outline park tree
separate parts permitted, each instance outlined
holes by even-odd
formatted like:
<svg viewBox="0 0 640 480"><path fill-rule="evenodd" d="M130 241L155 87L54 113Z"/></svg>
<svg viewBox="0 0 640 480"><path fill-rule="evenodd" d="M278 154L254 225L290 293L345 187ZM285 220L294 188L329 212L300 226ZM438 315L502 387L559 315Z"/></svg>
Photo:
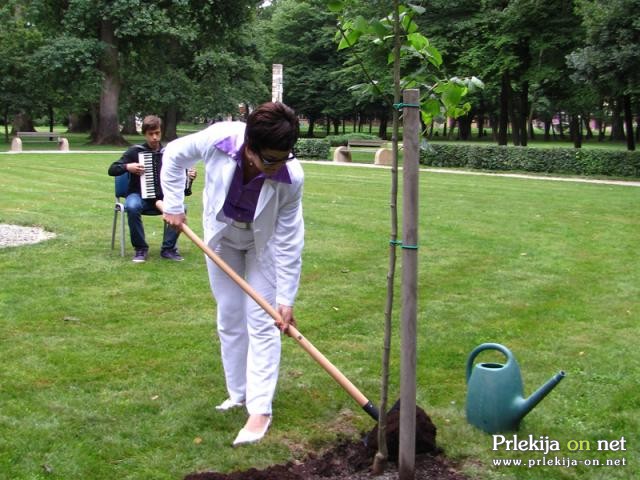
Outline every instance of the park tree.
<svg viewBox="0 0 640 480"><path fill-rule="evenodd" d="M586 31L585 46L577 49L568 56L568 62L575 70L574 78L577 83L588 82L595 86L600 92L609 94L610 102L614 107L623 108L626 133L627 150L635 150L635 140L633 127L632 100L639 93L640 75L640 52L638 48L640 41L640 26L637 19L637 14L640 3L636 0L613 0L606 2L591 0L576 0L577 8Z"/></svg>
<svg viewBox="0 0 640 480"><path fill-rule="evenodd" d="M194 59L193 78L195 82L193 95L186 104L187 110L193 117L214 118L224 113L238 114L238 105L244 104L246 113L254 105L261 103L270 99L271 68L265 65L260 44L261 37L256 22L252 21L241 26L238 31L229 34L216 45L199 52Z"/></svg>
<svg viewBox="0 0 640 480"><path fill-rule="evenodd" d="M159 83L151 88L165 87L163 94L181 101L180 89L184 86L183 82L174 80L188 78L189 72L185 71L197 52L214 44L225 32L238 26L245 22L259 2L258 0L188 0L177 2L151 2L135 0L94 1L82 0L40 0L40 20L47 23L51 33L58 31L81 38L98 40L102 47L102 53L98 60L98 68L102 76L102 81L98 113L98 124L92 141L99 144L121 144L125 142L119 131L119 112L120 96L127 79L122 75L132 67L122 68L136 53L145 53L149 46L155 46L153 56L142 61L140 67L141 71L153 61L166 66L168 73L160 76ZM172 110L168 108L164 113L170 115L168 124L172 123L179 106L174 104ZM159 71L154 68L151 75Z"/></svg>
<svg viewBox="0 0 640 480"><path fill-rule="evenodd" d="M334 42L335 28L335 18L326 8L326 2L322 0L279 0L270 7L271 11L265 11L265 23L262 27L268 40L264 45L264 57L267 62L284 64L284 95L283 100L309 121L308 135L313 136L316 122L325 116L337 119L350 110L351 98L344 85L334 73L340 68L342 55L336 51Z"/></svg>
<svg viewBox="0 0 640 480"><path fill-rule="evenodd" d="M353 13L350 9L354 2L333 0L328 3L331 10L338 13L339 49L350 49L359 43L368 43L368 53L379 49L385 52L386 64L392 66L392 82L386 86L373 77L360 57L356 58L369 82L366 88L376 90L390 104L385 91L392 90L393 122L391 184L390 206L391 210L391 227L383 349L380 411L378 421L378 448L372 469L375 474L381 474L386 464L388 452L385 438L391 339L391 328L394 299L394 283L396 260L396 247L403 242L397 241L398 229L398 186L399 112L405 108L419 109L423 124L427 124L440 115L456 118L469 112L471 104L463 102L468 92L483 87L482 82L475 77L463 79L456 77L447 79L438 71L443 62L440 52L419 30L415 17L425 12L424 8L411 4L401 4L399 0L394 0L391 12L382 18L373 18ZM411 446L415 439L415 421L413 417L415 410L415 343L412 350L403 351L404 365L402 375L402 405L400 417L400 448L406 441L410 451L415 452ZM403 480L413 478L415 463L408 451L400 455L399 478ZM415 331L415 319L409 315L403 315L403 344ZM407 104L401 102L402 89L416 90L416 100ZM405 145L417 144L419 139L404 137ZM416 286L411 278L414 291L402 297L416 299ZM404 265L405 271L415 270L416 264L413 256L413 265ZM405 310L415 312L415 305L405 305ZM403 245L403 248L414 249L416 245ZM401 431L409 431L406 436ZM413 205L410 210L418 207Z"/></svg>
<svg viewBox="0 0 640 480"><path fill-rule="evenodd" d="M27 60L32 66L35 95L45 107L51 132L55 121L55 110L58 106L68 116L77 111L89 111L95 104L95 100L99 94L101 80L96 67L96 59L100 56L101 48L98 42L94 40L60 35L41 45Z"/></svg>
<svg viewBox="0 0 640 480"><path fill-rule="evenodd" d="M0 7L0 23L2 27L0 31L0 106L5 127L5 137L8 141L10 122L14 131L33 131L32 115L40 106L34 90L37 86L35 79L35 74L38 67L28 60L34 52L44 44L44 37L42 32L31 20L31 6L23 2L6 1Z"/></svg>
<svg viewBox="0 0 640 480"><path fill-rule="evenodd" d="M580 94L568 79L570 72L565 61L565 55L574 49L582 37L579 18L575 15L572 1L560 0L541 2L530 0L491 0L486 2L430 0L424 3L428 13L417 19L428 35L443 53L443 70L462 76L474 74L482 78L487 87L470 98L479 129L483 130L485 117L489 119L499 144L508 143L508 127L511 126L513 144L526 145L533 132L531 121L534 113L542 113L548 129L552 118L562 106L575 105L574 96ZM460 136L467 139L467 130L471 115L459 118Z"/></svg>

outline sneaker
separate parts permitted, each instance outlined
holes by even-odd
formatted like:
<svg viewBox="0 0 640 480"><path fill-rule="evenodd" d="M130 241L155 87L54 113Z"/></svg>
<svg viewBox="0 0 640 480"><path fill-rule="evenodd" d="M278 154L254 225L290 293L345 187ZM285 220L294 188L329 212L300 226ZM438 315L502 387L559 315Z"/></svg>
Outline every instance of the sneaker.
<svg viewBox="0 0 640 480"><path fill-rule="evenodd" d="M148 249L140 248L142 249L136 249L135 254L132 260L135 263L142 263L146 261L148 254Z"/></svg>
<svg viewBox="0 0 640 480"><path fill-rule="evenodd" d="M185 259L179 254L179 253L177 249L175 248L171 249L161 250L161 256L162 258L171 260L176 261L182 261Z"/></svg>
<svg viewBox="0 0 640 480"><path fill-rule="evenodd" d="M228 398L219 405L218 405L214 408L219 411L227 411L236 408L244 406L245 402L244 401L240 402L235 402Z"/></svg>

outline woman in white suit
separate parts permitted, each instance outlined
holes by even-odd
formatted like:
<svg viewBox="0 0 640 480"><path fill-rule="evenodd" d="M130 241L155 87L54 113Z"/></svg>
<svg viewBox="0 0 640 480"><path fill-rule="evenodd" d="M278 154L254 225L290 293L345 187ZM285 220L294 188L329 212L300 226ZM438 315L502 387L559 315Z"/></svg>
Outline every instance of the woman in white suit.
<svg viewBox="0 0 640 480"><path fill-rule="evenodd" d="M250 114L246 122L219 122L202 131L178 139L168 144L165 150L161 178L164 195L164 220L177 229L185 220L183 201L186 170L202 159L204 163L205 183L203 195L203 217L205 241L220 256L262 296L275 306L283 320L277 327L269 316L208 258L207 264L211 288L217 303L217 325L228 396L216 409L224 410L245 405L250 416L234 441L234 446L260 441L271 424L272 403L278 376L281 344L280 331L286 332L288 325L293 322L293 307L299 284L304 233L302 210L303 171L292 150L299 134L299 124L294 111L282 103L270 102L260 106Z"/></svg>

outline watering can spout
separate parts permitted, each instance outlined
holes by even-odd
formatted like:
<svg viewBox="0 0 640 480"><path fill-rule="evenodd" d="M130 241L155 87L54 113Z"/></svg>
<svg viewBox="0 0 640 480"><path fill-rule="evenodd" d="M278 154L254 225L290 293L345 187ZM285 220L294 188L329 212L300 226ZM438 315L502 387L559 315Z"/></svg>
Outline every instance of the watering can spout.
<svg viewBox="0 0 640 480"><path fill-rule="evenodd" d="M549 392L555 388L565 375L565 371L561 371L555 375L543 385L528 398L523 400L520 413L520 418L524 417L528 413L544 398L548 395Z"/></svg>

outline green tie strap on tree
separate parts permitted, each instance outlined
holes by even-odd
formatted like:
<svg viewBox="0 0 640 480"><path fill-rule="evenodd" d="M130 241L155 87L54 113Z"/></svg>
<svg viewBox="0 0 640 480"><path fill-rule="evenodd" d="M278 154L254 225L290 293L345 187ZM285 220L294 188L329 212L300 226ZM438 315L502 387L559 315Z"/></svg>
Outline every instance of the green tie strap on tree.
<svg viewBox="0 0 640 480"><path fill-rule="evenodd" d="M420 108L421 106L420 104L412 103L396 103L392 106L398 110L404 109L402 108L406 107L415 108Z"/></svg>

